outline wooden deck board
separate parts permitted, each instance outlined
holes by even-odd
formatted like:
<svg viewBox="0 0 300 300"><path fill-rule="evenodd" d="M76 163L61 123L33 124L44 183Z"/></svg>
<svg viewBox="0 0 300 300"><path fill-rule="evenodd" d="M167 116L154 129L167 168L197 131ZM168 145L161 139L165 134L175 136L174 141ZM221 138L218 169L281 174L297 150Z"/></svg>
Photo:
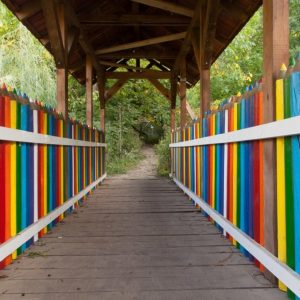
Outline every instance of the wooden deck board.
<svg viewBox="0 0 300 300"><path fill-rule="evenodd" d="M4 270L0 271L0 298L5 300L24 299L134 299L239 299L248 300L252 299L275 300L286 299L286 296L270 283L250 261L239 253L202 214L197 211L184 195L167 179L123 179L113 178L108 180L90 196L87 201L35 245Z"/></svg>

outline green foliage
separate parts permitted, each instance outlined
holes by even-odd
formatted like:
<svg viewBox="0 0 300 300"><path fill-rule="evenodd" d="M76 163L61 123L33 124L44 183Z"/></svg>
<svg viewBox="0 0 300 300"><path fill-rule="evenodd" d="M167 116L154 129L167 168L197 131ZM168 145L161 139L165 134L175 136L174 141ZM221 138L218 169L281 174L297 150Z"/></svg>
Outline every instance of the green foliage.
<svg viewBox="0 0 300 300"><path fill-rule="evenodd" d="M31 98L42 99L49 105L54 106L55 104L56 83L54 62L52 57L49 53L32 35L12 14L0 1L0 81L12 86L23 92L26 92Z"/></svg>
<svg viewBox="0 0 300 300"><path fill-rule="evenodd" d="M164 138L160 140L159 144L156 145L155 149L156 153L158 156L158 167L157 172L159 176L161 176L168 177L170 172L170 150L169 146L170 142L170 135L168 134L166 134Z"/></svg>
<svg viewBox="0 0 300 300"><path fill-rule="evenodd" d="M166 100L155 90L152 87L148 81L142 80L130 81L107 103L106 110L106 136L109 143L109 150L107 158L107 165L108 171L112 173L117 172L123 172L136 163L142 157L138 154L142 145L140 133L137 131L141 123L150 123L162 128L164 124L169 123L169 106ZM112 85L112 80L107 84ZM123 160L128 159L127 163Z"/></svg>
<svg viewBox="0 0 300 300"><path fill-rule="evenodd" d="M289 9L290 7L290 14L289 18L290 28L290 55L294 57L300 52L300 4L299 0L289 0L290 4Z"/></svg>

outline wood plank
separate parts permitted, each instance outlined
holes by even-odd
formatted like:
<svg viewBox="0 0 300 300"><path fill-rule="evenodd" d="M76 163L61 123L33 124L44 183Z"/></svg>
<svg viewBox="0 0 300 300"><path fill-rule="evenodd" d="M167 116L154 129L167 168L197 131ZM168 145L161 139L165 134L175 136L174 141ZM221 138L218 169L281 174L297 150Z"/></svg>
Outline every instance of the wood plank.
<svg viewBox="0 0 300 300"><path fill-rule="evenodd" d="M169 2L165 1L157 0L130 0L132 1L149 6L157 8L164 10L181 15L187 16L188 17L192 17L194 13L192 9Z"/></svg>
<svg viewBox="0 0 300 300"><path fill-rule="evenodd" d="M138 41L122 44L105 48L100 49L95 52L98 55L115 52L125 50L142 47L161 43L168 42L176 40L184 39L186 32L181 32L179 33L171 34L153 38L146 39Z"/></svg>
<svg viewBox="0 0 300 300"><path fill-rule="evenodd" d="M250 260L239 253L211 222L197 210L187 198L168 179L146 179L141 176L137 179L131 177L124 179L119 176L107 180L80 206L26 252L4 270L0 271L1 283L0 287L1 299L35 298L50 299L81 299L85 297L89 299L215 299L227 298L235 300L242 299L284 300L286 296L275 289L263 276ZM122 214L126 209L128 213Z"/></svg>

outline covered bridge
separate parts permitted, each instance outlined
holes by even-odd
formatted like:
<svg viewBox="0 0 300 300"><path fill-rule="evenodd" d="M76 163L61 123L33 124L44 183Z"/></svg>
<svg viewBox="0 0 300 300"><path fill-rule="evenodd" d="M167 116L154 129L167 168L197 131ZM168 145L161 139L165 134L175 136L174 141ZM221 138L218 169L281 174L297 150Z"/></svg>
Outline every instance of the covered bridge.
<svg viewBox="0 0 300 300"><path fill-rule="evenodd" d="M299 112L290 108L298 106L298 74L296 68L276 81L282 63L288 64L289 51L288 0L179 0L175 1L155 0L2 0L15 15L54 57L57 70L57 111L52 111L2 88L0 102L0 158L0 187L3 191L0 196L0 256L1 264L0 291L2 299L13 299L21 295L30 299L79 298L100 299L240 299L284 299L285 295L275 288L278 278L280 289L289 292L290 297L300 296L300 267L299 200L297 136L299 132ZM170 125L172 133L171 156L171 175L175 183L194 201L195 209L169 180L152 177L110 178L85 201L86 197L105 177L105 105L128 79L148 79L170 101ZM264 84L252 86L247 94L225 101L216 111L210 111L210 67L252 16L263 4ZM86 86L86 125L68 119L68 77L69 73ZM199 103L201 115L192 125L187 126L188 103L185 90L200 80ZM101 132L93 128L92 88L95 83L98 87L101 110ZM175 129L176 94L180 98L180 130ZM111 88L107 88L106 79L117 79ZM34 241L28 254L15 261ZM171 85L167 86L160 79L168 79ZM283 108L288 102L290 109ZM199 214L199 207L205 216Z"/></svg>

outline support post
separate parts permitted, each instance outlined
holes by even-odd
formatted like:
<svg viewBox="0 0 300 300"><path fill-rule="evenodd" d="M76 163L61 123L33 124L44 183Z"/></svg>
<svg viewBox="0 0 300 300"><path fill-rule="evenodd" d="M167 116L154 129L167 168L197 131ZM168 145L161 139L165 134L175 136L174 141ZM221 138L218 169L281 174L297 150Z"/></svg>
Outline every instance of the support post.
<svg viewBox="0 0 300 300"><path fill-rule="evenodd" d="M68 117L68 50L67 52L68 46L68 25L66 19L66 12L64 4L60 4L57 8L57 21L59 29L62 46L62 53L64 64L58 66L56 71L57 75L57 111L63 114L64 117Z"/></svg>
<svg viewBox="0 0 300 300"><path fill-rule="evenodd" d="M210 104L210 69L202 69L200 73L200 88L201 98L200 96L201 102L201 116L204 117L204 113L209 110Z"/></svg>
<svg viewBox="0 0 300 300"><path fill-rule="evenodd" d="M92 72L93 68L92 61L91 57L88 55L86 57L86 124L90 127L94 126L93 125L93 106L92 87Z"/></svg>
<svg viewBox="0 0 300 300"><path fill-rule="evenodd" d="M68 72L66 68L60 68L56 70L57 78L57 105L56 107L58 112L63 114L64 118L68 116Z"/></svg>
<svg viewBox="0 0 300 300"><path fill-rule="evenodd" d="M180 124L181 128L184 128L186 126L187 112L186 105L187 101L186 94L186 58L183 58L183 59L180 65L180 86L179 90L180 94Z"/></svg>
<svg viewBox="0 0 300 300"><path fill-rule="evenodd" d="M172 73L171 80L171 84L170 101L170 126L171 132L175 131L175 122L176 124L175 115L176 104L177 88L177 79L173 71Z"/></svg>
<svg viewBox="0 0 300 300"><path fill-rule="evenodd" d="M105 93L105 70L103 66L98 74L98 86L100 105L100 123L101 129L104 133L105 131L105 106L106 102Z"/></svg>
<svg viewBox="0 0 300 300"><path fill-rule="evenodd" d="M289 52L289 25L288 14L289 16L288 0L263 0L263 46L264 52L263 56L264 82L263 86L264 92L264 101L263 105L264 117L264 123L273 122L275 115L275 83L276 75L279 71L282 63L288 64ZM276 216L277 211L276 206L276 181L275 140L269 140L264 142L263 156L264 170L264 199L260 199L264 201L264 233L265 231L264 244L265 248L275 255L277 254L277 250L276 235L277 235ZM274 282L276 281L275 277L270 272L266 272L267 277Z"/></svg>

